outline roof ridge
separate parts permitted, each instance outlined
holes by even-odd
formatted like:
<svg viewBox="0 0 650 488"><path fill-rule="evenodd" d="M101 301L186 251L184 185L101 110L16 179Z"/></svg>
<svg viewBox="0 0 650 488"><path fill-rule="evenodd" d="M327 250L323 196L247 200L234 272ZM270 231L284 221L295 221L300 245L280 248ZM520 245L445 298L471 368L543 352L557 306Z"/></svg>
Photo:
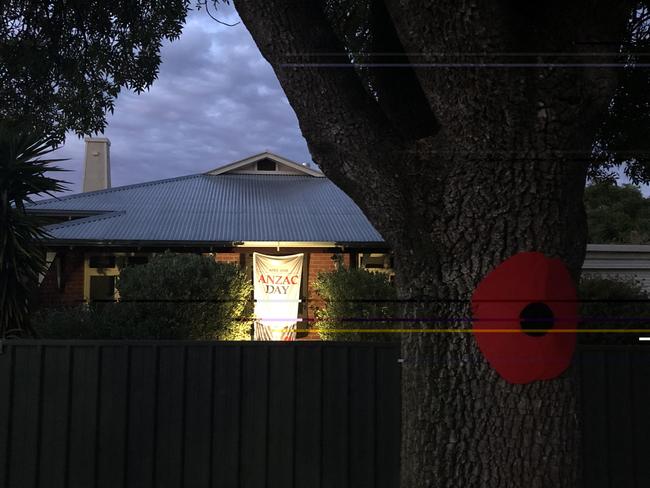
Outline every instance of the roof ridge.
<svg viewBox="0 0 650 488"><path fill-rule="evenodd" d="M307 174L280 174L269 172L269 174L245 173L233 173L211 174L206 173L198 176L215 177L251 177L255 178L266 177L278 178L285 177L296 178L294 177L309 179L313 179L315 178ZM327 178L316 178L319 180L327 180Z"/></svg>
<svg viewBox="0 0 650 488"><path fill-rule="evenodd" d="M111 193L119 191L123 191L139 187L153 186L159 184L163 184L175 181L203 176L203 174L199 173L197 174L184 175L175 177L132 184L87 192L83 192L40 200L34 202L28 206L26 206L27 208L63 200L71 200L88 196L94 195Z"/></svg>

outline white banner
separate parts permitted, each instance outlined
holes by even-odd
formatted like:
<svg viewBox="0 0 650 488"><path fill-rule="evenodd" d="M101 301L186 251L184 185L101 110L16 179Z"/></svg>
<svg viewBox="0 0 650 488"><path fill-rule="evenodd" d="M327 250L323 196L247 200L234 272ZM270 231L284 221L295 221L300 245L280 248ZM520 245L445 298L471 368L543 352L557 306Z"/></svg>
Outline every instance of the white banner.
<svg viewBox="0 0 650 488"><path fill-rule="evenodd" d="M255 307L254 311L256 319L254 334L254 340L295 340L296 332L296 326L300 296L302 268L304 254L285 256L271 256L258 253L253 253L253 274Z"/></svg>

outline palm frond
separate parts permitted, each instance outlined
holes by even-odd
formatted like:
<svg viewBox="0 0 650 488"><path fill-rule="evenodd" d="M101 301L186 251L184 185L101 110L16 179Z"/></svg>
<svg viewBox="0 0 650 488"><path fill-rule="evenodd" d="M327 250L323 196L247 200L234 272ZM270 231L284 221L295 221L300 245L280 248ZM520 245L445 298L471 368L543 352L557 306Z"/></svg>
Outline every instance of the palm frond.
<svg viewBox="0 0 650 488"><path fill-rule="evenodd" d="M51 195L65 189L65 182L49 177L46 173L65 171L51 164L64 160L44 158L56 148L52 139L41 137L29 132L21 132L0 122L0 337L16 336L32 330L29 324L29 293L38 282L39 274L45 270L45 253L41 243L47 234L43 228L43 222L26 212L25 203L32 201L32 197L39 194Z"/></svg>

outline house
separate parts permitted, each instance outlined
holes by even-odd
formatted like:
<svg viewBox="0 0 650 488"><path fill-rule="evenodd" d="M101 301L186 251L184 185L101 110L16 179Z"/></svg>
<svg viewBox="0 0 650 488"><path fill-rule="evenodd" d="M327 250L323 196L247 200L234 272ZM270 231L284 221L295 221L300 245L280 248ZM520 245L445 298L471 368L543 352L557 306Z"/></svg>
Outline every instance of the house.
<svg viewBox="0 0 650 488"><path fill-rule="evenodd" d="M253 252L274 257L304 253L298 317L309 318L312 306L319 301L311 285L319 272L333 269L341 258L346 265L378 269L390 273L391 259L387 245L354 202L318 170L271 153L265 152L204 173L110 188L110 142L106 139L92 138L86 140L84 192L35 202L28 211L47 219L50 237L47 242L49 268L41 283L40 299L44 306L69 305L114 298L120 268L127 264L144 262L151 253L170 251L211 254L218 261L240 264L252 276Z"/></svg>
<svg viewBox="0 0 650 488"><path fill-rule="evenodd" d="M270 257L303 254L297 316L307 320L320 302L311 285L319 272L333 270L339 260L352 267L362 267L392 274L392 260L389 248L355 203L318 170L268 152L261 153L203 173L113 188L110 187L110 141L102 138L88 138L86 142L84 193L38 201L29 207L29 212L47 219L50 237L47 242L49 268L40 285L40 300L46 306L69 305L116 298L116 278L124 265L145 262L150 254L167 250L208 254L218 261L239 264L253 280L253 257L256 252ZM637 279L650 291L650 246L628 245L589 245L584 266L585 273Z"/></svg>

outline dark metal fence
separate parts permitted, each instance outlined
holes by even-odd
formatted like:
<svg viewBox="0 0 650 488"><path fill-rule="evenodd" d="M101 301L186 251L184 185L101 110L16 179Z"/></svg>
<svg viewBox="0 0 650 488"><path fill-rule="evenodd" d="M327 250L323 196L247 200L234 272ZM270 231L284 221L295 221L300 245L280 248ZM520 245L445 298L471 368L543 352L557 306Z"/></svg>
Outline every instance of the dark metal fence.
<svg viewBox="0 0 650 488"><path fill-rule="evenodd" d="M583 429L584 488L650 488L650 346L589 346L581 349L577 358L580 369Z"/></svg>
<svg viewBox="0 0 650 488"><path fill-rule="evenodd" d="M0 362L0 486L15 488L48 487L108 488L185 487L396 487L399 469L399 377L398 351L395 346L312 343L251 344L155 342L90 343L76 342L17 342L5 346Z"/></svg>
<svg viewBox="0 0 650 488"><path fill-rule="evenodd" d="M326 488L397 487L399 475L400 399L399 349L394 345L370 344L311 343L79 342L18 341L5 344L0 359L0 486L9 488L236 487ZM585 347L578 352L584 424L585 487L650 487L650 347Z"/></svg>

